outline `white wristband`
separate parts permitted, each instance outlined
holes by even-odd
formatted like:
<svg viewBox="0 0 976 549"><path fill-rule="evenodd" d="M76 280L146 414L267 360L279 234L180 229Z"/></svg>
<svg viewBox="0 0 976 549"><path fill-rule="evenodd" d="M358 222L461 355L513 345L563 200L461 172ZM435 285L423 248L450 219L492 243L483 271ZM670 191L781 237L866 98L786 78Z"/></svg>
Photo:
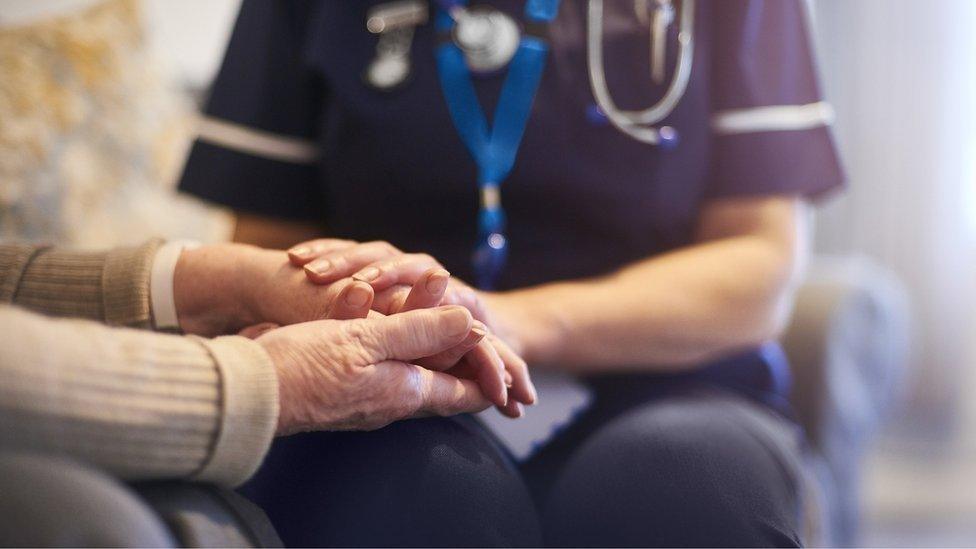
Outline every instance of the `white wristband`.
<svg viewBox="0 0 976 549"><path fill-rule="evenodd" d="M150 290L153 324L156 330L179 330L179 324L175 301L174 281L176 265L183 250L196 248L200 246L199 242L189 241L172 241L161 246L157 252L152 265L150 284Z"/></svg>

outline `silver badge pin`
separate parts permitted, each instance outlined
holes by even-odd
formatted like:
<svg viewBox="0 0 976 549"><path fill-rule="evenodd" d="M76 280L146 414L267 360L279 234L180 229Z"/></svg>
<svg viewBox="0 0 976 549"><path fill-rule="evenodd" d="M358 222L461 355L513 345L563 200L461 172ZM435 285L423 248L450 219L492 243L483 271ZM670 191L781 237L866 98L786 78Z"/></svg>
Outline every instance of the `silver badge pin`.
<svg viewBox="0 0 976 549"><path fill-rule="evenodd" d="M364 72L364 80L375 89L386 91L392 90L405 82L411 73L410 51L415 28L426 23L428 19L428 3L417 0L397 0L399 1L377 5L371 8L367 15L366 27L369 32L378 35L376 55Z"/></svg>

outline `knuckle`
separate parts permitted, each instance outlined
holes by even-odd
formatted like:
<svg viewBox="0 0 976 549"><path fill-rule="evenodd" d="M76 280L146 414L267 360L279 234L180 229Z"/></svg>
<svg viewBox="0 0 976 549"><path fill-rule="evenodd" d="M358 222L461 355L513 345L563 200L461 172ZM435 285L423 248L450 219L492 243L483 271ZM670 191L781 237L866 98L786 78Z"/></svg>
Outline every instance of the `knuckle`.
<svg viewBox="0 0 976 549"><path fill-rule="evenodd" d="M390 243L386 241L374 240L376 241L371 241L364 245L377 250L385 255L400 255L402 252Z"/></svg>
<svg viewBox="0 0 976 549"><path fill-rule="evenodd" d="M420 369L411 367L400 362L397 369L397 374L388 386L385 397L386 404L389 408L390 415L397 419L407 418L415 414L423 408L427 396L425 388L427 384L424 378L424 371Z"/></svg>
<svg viewBox="0 0 976 549"><path fill-rule="evenodd" d="M421 409L429 396L428 383L426 383L422 371L414 368L409 368L406 375L403 383L404 403L406 415L412 415Z"/></svg>
<svg viewBox="0 0 976 549"><path fill-rule="evenodd" d="M374 328L373 330L367 319L356 319L354 320L344 321L340 323L343 334L341 343L352 356L350 358L357 360L359 364L367 364L372 355L370 351L378 351L384 349L382 339Z"/></svg>
<svg viewBox="0 0 976 549"><path fill-rule="evenodd" d="M400 311L405 305L409 292L409 288L400 286L393 290L393 291L390 297L390 311Z"/></svg>
<svg viewBox="0 0 976 549"><path fill-rule="evenodd" d="M342 271L348 268L348 259L343 251L333 251L326 256L331 264L333 272Z"/></svg>
<svg viewBox="0 0 976 549"><path fill-rule="evenodd" d="M405 254L389 260L385 263L388 269L393 270L397 270L402 269L412 263L414 255L410 254Z"/></svg>

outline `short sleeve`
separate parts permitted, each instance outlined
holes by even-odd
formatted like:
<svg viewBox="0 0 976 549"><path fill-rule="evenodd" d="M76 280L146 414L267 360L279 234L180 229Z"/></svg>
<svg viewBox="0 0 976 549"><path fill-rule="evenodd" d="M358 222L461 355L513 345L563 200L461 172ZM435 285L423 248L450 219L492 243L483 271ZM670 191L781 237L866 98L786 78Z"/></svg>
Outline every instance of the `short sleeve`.
<svg viewBox="0 0 976 549"><path fill-rule="evenodd" d="M312 3L301 1L244 0L241 7L223 62L198 125L198 132L180 182L180 190L241 211L294 219L321 220L323 207L318 184L318 128L325 91L321 82L309 68L304 55L312 14Z"/></svg>
<svg viewBox="0 0 976 549"><path fill-rule="evenodd" d="M710 164L709 197L716 198L745 195L792 194L817 197L843 186L844 178L830 129L834 111L823 99L818 81L804 0L724 0L712 3L711 34L712 81L711 85L713 145Z"/></svg>

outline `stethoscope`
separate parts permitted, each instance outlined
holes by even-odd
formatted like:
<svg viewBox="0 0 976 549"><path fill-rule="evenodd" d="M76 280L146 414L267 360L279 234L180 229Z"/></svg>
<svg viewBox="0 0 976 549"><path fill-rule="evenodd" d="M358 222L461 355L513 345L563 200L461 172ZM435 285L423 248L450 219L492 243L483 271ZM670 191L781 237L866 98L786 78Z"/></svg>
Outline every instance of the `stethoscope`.
<svg viewBox="0 0 976 549"><path fill-rule="evenodd" d="M436 24L439 39L436 54L442 90L456 128L478 166L478 180L480 192L479 241L473 255L478 287L491 288L503 270L507 255L504 212L500 199L500 185L512 168L549 51L547 28L558 12L559 0L526 0L522 27L509 15L488 5L468 6L464 0L434 0L438 8ZM587 56L588 74L597 113L618 130L640 142L670 148L677 144L678 135L674 127L657 125L672 113L688 86L693 54L694 0L682 0L678 33L677 66L663 97L648 109L636 111L618 109L607 85L603 56L604 0L588 0L587 31ZM401 0L373 7L367 17L367 29L378 36L377 53L363 77L374 89L392 91L408 80L410 73L409 53L414 28L427 22L427 3L416 0ZM666 37L675 17L673 0L634 0L635 15L650 26L651 81L664 83ZM477 99L470 77L496 74L508 69L491 127Z"/></svg>
<svg viewBox="0 0 976 549"><path fill-rule="evenodd" d="M671 126L654 127L672 112L685 92L690 78L693 55L694 0L683 0L678 36L677 66L665 94L657 103L646 109L638 111L621 111L614 102L607 84L603 58L603 0L589 0L587 23L587 61L590 84L596 104L614 127L640 142L668 147L672 147L677 144L677 131ZM657 6L650 22L652 27L651 38L652 80L658 83L663 82L665 51L664 40L674 15L671 0L654 0ZM637 14L644 13L638 7Z"/></svg>

